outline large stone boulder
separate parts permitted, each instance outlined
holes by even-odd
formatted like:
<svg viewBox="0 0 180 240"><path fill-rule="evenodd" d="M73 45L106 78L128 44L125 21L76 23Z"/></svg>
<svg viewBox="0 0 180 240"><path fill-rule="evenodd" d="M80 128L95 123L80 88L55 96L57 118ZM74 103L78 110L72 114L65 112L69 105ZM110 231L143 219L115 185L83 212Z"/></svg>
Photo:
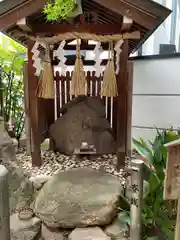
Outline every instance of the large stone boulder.
<svg viewBox="0 0 180 240"><path fill-rule="evenodd" d="M7 169L9 173L8 172L9 188L9 192L10 212L11 214L23 208L27 208L33 200L34 190L32 183L28 180L28 176L25 175L23 170L18 167L16 163L16 155L12 139L10 138L8 134L5 130L4 127L4 123L2 118L0 118L0 160L1 160L0 164L4 165Z"/></svg>
<svg viewBox="0 0 180 240"><path fill-rule="evenodd" d="M55 228L57 227L70 228L109 224L116 215L119 202L119 197L122 190L120 182L116 177L106 173L86 168L78 168L80 169L75 169L64 172L60 172L52 177L44 186L36 197L34 212L47 226Z"/></svg>
<svg viewBox="0 0 180 240"><path fill-rule="evenodd" d="M105 107L102 101L99 97L82 97L77 101L76 99L71 101L64 106L62 110L63 115L50 127L49 135L54 145L55 150L67 154L72 154L76 148L80 147L82 142L87 142L87 143L96 147L97 153L103 154L114 153L115 151L115 142L110 127L109 123L105 116Z"/></svg>

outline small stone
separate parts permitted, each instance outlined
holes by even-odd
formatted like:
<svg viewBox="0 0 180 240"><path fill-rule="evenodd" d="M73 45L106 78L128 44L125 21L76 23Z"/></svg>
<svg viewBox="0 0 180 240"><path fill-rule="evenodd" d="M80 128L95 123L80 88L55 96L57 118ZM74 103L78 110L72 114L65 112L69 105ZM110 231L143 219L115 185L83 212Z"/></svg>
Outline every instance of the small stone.
<svg viewBox="0 0 180 240"><path fill-rule="evenodd" d="M35 177L39 175L53 175L55 174L59 171L65 171L69 169L74 169L80 167L84 167L88 166L94 169L101 170L103 169L103 171L107 172L116 176L121 180L123 180L123 174L124 170L122 168L118 173L116 170L116 166L117 160L116 155L108 154L110 155L104 155L104 157L98 156L97 157L93 156L93 158L89 159L85 157L80 160L75 157L77 156L74 155L70 157L59 153L55 154L51 151L44 150L40 152L42 152L42 156L44 164L40 168L36 167L32 167L31 163L31 159L30 157L26 155L25 150L21 149L23 150L17 154L17 162L15 162L13 166L16 168L23 168L23 171L34 177Z"/></svg>
<svg viewBox="0 0 180 240"><path fill-rule="evenodd" d="M19 147L22 148L26 146L27 139L26 136L22 136L24 137L20 138L19 143Z"/></svg>
<svg viewBox="0 0 180 240"><path fill-rule="evenodd" d="M43 176L37 176L33 178L32 176L30 179L30 180L33 184L33 185L37 190L41 189L45 182L46 183L49 179L50 181L51 177L45 175Z"/></svg>
<svg viewBox="0 0 180 240"><path fill-rule="evenodd" d="M42 235L43 240L64 240L64 237L62 232L59 231L61 230L48 228L45 224L42 224L41 233L41 237Z"/></svg>
<svg viewBox="0 0 180 240"><path fill-rule="evenodd" d="M77 228L74 230L72 232L69 236L68 239L71 240L111 240L110 237L107 236L101 229L102 228L97 227L93 227L91 228Z"/></svg>
<svg viewBox="0 0 180 240"><path fill-rule="evenodd" d="M113 223L105 228L105 230L104 230L107 235L112 239L122 240L126 240L128 238L124 237L127 235L128 229L127 225L121 222L120 220L116 219Z"/></svg>
<svg viewBox="0 0 180 240"><path fill-rule="evenodd" d="M15 214L13 214L10 218L10 224L11 236L11 240L22 240L20 239L32 240L37 236L40 231L41 224L41 220L36 217L35 217L31 219L26 221L20 220L17 213Z"/></svg>
<svg viewBox="0 0 180 240"><path fill-rule="evenodd" d="M25 209L19 212L18 215L19 219L22 220L28 220L32 219L34 214L32 209L28 208L30 209Z"/></svg>

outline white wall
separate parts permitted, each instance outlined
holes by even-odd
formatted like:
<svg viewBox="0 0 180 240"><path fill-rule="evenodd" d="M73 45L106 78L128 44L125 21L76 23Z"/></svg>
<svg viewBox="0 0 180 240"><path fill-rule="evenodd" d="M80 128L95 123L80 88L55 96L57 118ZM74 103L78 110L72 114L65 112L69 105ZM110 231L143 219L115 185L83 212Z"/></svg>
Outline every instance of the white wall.
<svg viewBox="0 0 180 240"><path fill-rule="evenodd" d="M152 140L156 132L154 127L163 128L167 128L171 127L180 128L180 58L172 58L170 59L146 60L134 60L134 74L133 78L134 82L133 89L133 104L132 127L132 136L136 138L142 137L148 140Z"/></svg>

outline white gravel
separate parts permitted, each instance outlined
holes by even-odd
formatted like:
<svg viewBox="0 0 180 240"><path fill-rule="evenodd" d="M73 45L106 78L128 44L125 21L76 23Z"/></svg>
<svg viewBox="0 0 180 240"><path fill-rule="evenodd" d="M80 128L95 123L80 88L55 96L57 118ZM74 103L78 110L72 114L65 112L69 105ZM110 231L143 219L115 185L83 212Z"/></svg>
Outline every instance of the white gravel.
<svg viewBox="0 0 180 240"><path fill-rule="evenodd" d="M118 173L116 170L116 163L117 159L115 155L104 155L101 157L92 157L89 159L86 157L81 158L83 159L79 159L75 156L66 156L62 154L56 153L50 151L44 150L42 150L42 156L43 164L40 168L38 167L32 167L31 161L31 157L26 155L27 154L23 151L17 154L17 166L18 166L24 169L25 173L29 174L31 176L29 177L44 176L51 176L55 174L60 171L64 171L75 168L84 167L90 167L97 170L101 170L112 174L120 178L123 184L124 180L123 175L124 172L122 168Z"/></svg>

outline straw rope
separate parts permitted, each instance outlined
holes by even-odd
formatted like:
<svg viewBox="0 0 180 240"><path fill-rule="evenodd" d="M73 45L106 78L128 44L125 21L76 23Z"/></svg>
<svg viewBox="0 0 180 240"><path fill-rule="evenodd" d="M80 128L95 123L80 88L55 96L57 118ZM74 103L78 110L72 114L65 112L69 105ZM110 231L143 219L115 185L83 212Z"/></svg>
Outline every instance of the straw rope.
<svg viewBox="0 0 180 240"><path fill-rule="evenodd" d="M50 53L50 49L49 45L46 45L46 49L44 63L43 69L40 76L39 83L38 81L37 93L36 93L38 97L46 99L53 99L54 97L54 82L53 71L51 63Z"/></svg>
<svg viewBox="0 0 180 240"><path fill-rule="evenodd" d="M74 69L72 77L71 90L71 95L75 95L75 97L76 97L80 95L86 95L87 93L86 82L86 78L83 65L83 62L81 58L80 51L80 46L79 39L77 39L76 52L76 60Z"/></svg>
<svg viewBox="0 0 180 240"><path fill-rule="evenodd" d="M108 35L100 35L88 33L71 32L67 32L63 34L60 34L56 36L50 37L40 37L38 36L36 37L26 33L20 32L15 33L15 36L18 37L28 37L30 40L48 44L55 44L63 40L78 39L91 40L103 42L117 41L123 39L140 39L140 31L135 31L131 33L118 34Z"/></svg>
<svg viewBox="0 0 180 240"><path fill-rule="evenodd" d="M113 45L112 40L109 44L108 61L107 66L104 72L102 88L101 89L101 96L110 97L114 97L118 96L117 83L115 70L114 61L114 56Z"/></svg>

